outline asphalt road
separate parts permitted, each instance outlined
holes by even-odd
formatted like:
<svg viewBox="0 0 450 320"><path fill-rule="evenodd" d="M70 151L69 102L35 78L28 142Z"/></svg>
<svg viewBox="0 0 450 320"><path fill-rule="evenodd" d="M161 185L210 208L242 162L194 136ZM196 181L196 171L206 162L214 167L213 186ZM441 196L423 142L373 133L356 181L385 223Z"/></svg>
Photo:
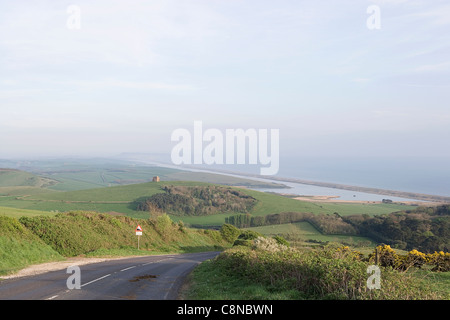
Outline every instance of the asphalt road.
<svg viewBox="0 0 450 320"><path fill-rule="evenodd" d="M80 289L69 289L67 283L69 278L76 273L67 273L67 269L45 273L38 275L0 281L0 299L27 300L112 300L120 299L135 300L172 300L177 299L179 289L187 276L197 264L205 260L213 258L219 252L206 252L200 253L138 257L94 263L80 266L81 285ZM74 280L69 282L75 284Z"/></svg>

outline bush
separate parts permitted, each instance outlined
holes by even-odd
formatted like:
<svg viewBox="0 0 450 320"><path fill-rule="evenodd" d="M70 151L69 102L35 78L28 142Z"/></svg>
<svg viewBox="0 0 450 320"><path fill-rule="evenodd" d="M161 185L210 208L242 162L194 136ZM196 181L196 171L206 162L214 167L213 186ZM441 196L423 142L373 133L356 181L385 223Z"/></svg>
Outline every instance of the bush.
<svg viewBox="0 0 450 320"><path fill-rule="evenodd" d="M169 229L171 228L173 223L171 219L167 214L165 214L158 216L156 219L156 228L158 232L162 235L164 235L171 230Z"/></svg>
<svg viewBox="0 0 450 320"><path fill-rule="evenodd" d="M445 253L442 251L429 254L422 253L415 249L410 251L407 255L402 255L398 254L388 245L380 245L375 249L373 253L369 255L369 261L373 263L377 263L381 266L386 267L390 267L396 270L405 271L409 270L412 267L420 268L426 265L432 266L434 271L450 271L450 253ZM378 253L378 261L375 260Z"/></svg>
<svg viewBox="0 0 450 320"><path fill-rule="evenodd" d="M382 287L378 290L368 290L367 285L367 267L371 264L361 258L361 254L346 247L329 246L323 249L300 252L296 249L288 248L274 250L268 243L279 245L272 239L257 238L254 242L259 244L251 248L240 246L229 249L219 255L213 262L217 272L224 273L228 276L248 282L261 285L275 293L283 291L297 290L303 298L308 299L440 299L441 295L430 290L424 281L411 275L388 268L381 268Z"/></svg>
<svg viewBox="0 0 450 320"><path fill-rule="evenodd" d="M246 230L242 232L241 233L238 237L238 239L247 240L253 240L263 236L259 233L255 231L250 230Z"/></svg>
<svg viewBox="0 0 450 320"><path fill-rule="evenodd" d="M239 229L232 225L228 224L223 224L220 230L220 232L224 240L230 243L233 243L237 238L241 232Z"/></svg>
<svg viewBox="0 0 450 320"><path fill-rule="evenodd" d="M273 238L278 244L283 245L287 247L291 246L290 245L288 241L281 236L276 235L276 236L273 237Z"/></svg>
<svg viewBox="0 0 450 320"><path fill-rule="evenodd" d="M276 252L284 250L286 250L288 247L283 244L281 244L274 239L272 238L258 237L258 238L254 240L254 242L253 249L258 250L264 250L270 252Z"/></svg>
<svg viewBox="0 0 450 320"><path fill-rule="evenodd" d="M233 244L233 246L242 246L251 247L253 244L253 240L240 239L236 239Z"/></svg>

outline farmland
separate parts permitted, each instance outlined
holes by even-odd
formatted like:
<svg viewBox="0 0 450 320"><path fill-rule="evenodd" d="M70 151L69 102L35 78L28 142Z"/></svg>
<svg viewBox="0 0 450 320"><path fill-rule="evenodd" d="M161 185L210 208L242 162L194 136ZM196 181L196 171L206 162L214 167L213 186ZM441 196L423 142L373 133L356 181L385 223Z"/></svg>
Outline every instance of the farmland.
<svg viewBox="0 0 450 320"><path fill-rule="evenodd" d="M193 274L187 298L201 299L244 298L275 299L334 298L381 299L396 298L406 293L407 288L416 278L385 270L385 278L394 283L409 283L394 292L380 292L380 296L341 291L349 285L341 282L339 272L342 262L354 270L355 282L363 283L367 261L354 260L351 255L340 256L341 262L334 261L334 251L322 251L331 244L346 245L368 257L379 242L358 233L356 229L339 229L343 222L360 217L358 223L378 223L377 217L387 217L396 211L397 224L411 211L411 219L416 218L415 207L398 203L362 203L302 201L291 197L250 190L261 182L207 173L184 172L171 169L154 167L107 167L83 168L78 164L62 168L33 169L33 172L9 171L0 189L0 248L3 253L0 273L7 274L32 263L60 260L77 255L102 256L149 254L164 252L190 252L202 250L225 250L220 259L202 264ZM245 234L261 234L269 240L279 235L288 242L294 251L273 255L244 246L249 240L234 241L238 234ZM308 273L293 277L309 276L309 270L314 273L316 260L322 262L323 279L310 278L321 286L335 286L326 296L300 288L289 275L290 264L296 264ZM448 272L434 275L428 269L421 272L434 280L429 282L431 290L423 280L407 298L440 298L448 296L448 290L441 287L448 282ZM255 257L259 263L253 267L267 271L279 267L281 281L268 282L265 274L253 278L254 272L241 264ZM257 226L244 227L231 237L222 231L227 222L242 219L261 223ZM142 249L137 251L132 230L138 223L147 230L141 242ZM421 215L424 219L447 219L437 211L425 208ZM329 268L328 263L337 263L336 275ZM230 266L239 271L235 275L226 274ZM160 176L161 182L151 182L154 175ZM221 280L216 284L209 281L210 277ZM326 277L333 283L323 282ZM136 207L139 202L147 206Z"/></svg>
<svg viewBox="0 0 450 320"><path fill-rule="evenodd" d="M215 185L227 185L255 199L256 203L248 213L254 217L263 216L285 212L306 212L314 214L330 215L336 213L342 216L361 214L372 216L410 209L414 207L391 203L342 203L301 201L275 194L255 191L247 188L263 185L267 188L267 183L223 175L201 172L190 172L161 167L133 165L126 163L112 163L92 160L92 164L73 160L63 162L25 163L30 172L15 170L8 172L8 180L4 179L0 192L0 200L1 214L16 217L20 216L53 215L59 212L82 210L146 219L150 216L148 212L135 210L132 203L141 197L150 197L158 193L164 193L163 188L173 186L192 187L196 186L207 187ZM315 241L342 241L362 243L370 243L368 239L345 235L323 235L307 222L303 222L290 225L264 227L266 231L270 229L272 233L288 235L291 240L301 243ZM220 227L233 212L198 216L186 215L181 216L169 215L176 221L182 220L186 225L200 227ZM158 183L150 182L156 174L162 180ZM274 187L283 187L278 184L268 184Z"/></svg>
<svg viewBox="0 0 450 320"><path fill-rule="evenodd" d="M103 213L113 212L137 218L145 218L149 215L144 212L135 210L129 205L138 198L149 196L163 192L162 187L174 185L191 186L205 186L212 185L204 182L168 181L157 183L150 182L120 186L107 187L61 192L51 192L47 190L40 192L36 190L29 195L25 195L22 188L19 195L15 194L13 190L9 190L10 194L0 196L0 206L22 209L37 210L49 212L61 212L75 210L97 211ZM239 190L257 199L257 203L250 213L255 216L290 211L295 211L330 214L337 212L342 215L359 214L365 214L372 215L388 213L411 207L397 204L379 204L323 203L315 203L296 200L278 195L243 189ZM223 224L227 215L217 214L206 217L183 217L183 221L190 224L209 226Z"/></svg>

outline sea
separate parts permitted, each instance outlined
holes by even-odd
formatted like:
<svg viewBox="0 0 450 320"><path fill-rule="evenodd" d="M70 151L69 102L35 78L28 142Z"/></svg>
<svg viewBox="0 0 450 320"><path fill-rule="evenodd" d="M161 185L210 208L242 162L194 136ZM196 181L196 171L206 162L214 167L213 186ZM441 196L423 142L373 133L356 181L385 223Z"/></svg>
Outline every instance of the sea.
<svg viewBox="0 0 450 320"><path fill-rule="evenodd" d="M358 158L285 158L280 160L280 169L277 176L325 182L330 182L349 185L427 194L445 196L450 196L450 158L435 158L421 157L413 158L409 157L397 158L380 157L376 158L372 157L362 157Z"/></svg>
<svg viewBox="0 0 450 320"><path fill-rule="evenodd" d="M450 158L414 157L356 157L285 157L280 159L280 166L276 178L289 178L321 182L325 182L355 186L410 192L450 197ZM395 201L416 201L418 200L397 197L316 186L298 183L274 181L286 185L290 189L253 188L260 191L295 194L306 196L337 196L336 200L377 201L388 199ZM234 176L239 176L239 172L246 174L259 174L259 165L224 165L222 166L209 166L205 168L212 172L217 169L221 170L232 171ZM270 181L271 176L259 180Z"/></svg>

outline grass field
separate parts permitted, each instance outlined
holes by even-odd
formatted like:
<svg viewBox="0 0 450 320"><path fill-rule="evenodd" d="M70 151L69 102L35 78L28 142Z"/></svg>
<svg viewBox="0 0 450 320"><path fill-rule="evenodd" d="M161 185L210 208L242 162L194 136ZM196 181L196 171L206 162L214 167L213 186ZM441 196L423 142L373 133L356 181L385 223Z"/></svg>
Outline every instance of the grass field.
<svg viewBox="0 0 450 320"><path fill-rule="evenodd" d="M86 189L143 183L147 182L151 182L154 176L158 176L165 181L192 181L223 184L225 185L271 187L282 187L282 184L261 182L249 179L209 173L183 171L175 169L156 166L146 166L130 164L93 162L93 164L73 162L59 163L46 166L41 166L33 170L43 178L56 182L48 188L57 191L72 191Z"/></svg>
<svg viewBox="0 0 450 320"><path fill-rule="evenodd" d="M15 208L5 207L0 207L0 216L16 217L21 217L26 216L24 217L43 216L51 216L56 215L56 212L52 212L36 210L19 209Z"/></svg>
<svg viewBox="0 0 450 320"><path fill-rule="evenodd" d="M304 221L305 222L300 222L284 224L255 227L247 228L245 229L255 231L265 236L271 237L280 235L287 239L292 246L306 246L313 247L323 243L332 242L342 243L357 248L361 251L368 247L373 248L377 244L369 238L353 235L328 235L320 233L315 227L308 222Z"/></svg>
<svg viewBox="0 0 450 320"><path fill-rule="evenodd" d="M139 218L149 217L147 213L134 211L129 204L139 197L149 196L162 191L161 187L168 185L180 185L191 186L200 185L207 186L211 184L202 182L170 181L164 181L158 183L152 182L119 186L62 192L34 192L34 194L17 196L0 196L0 206L43 211L57 211L61 212L75 210L96 211L104 213L113 212ZM244 192L256 198L258 202L251 212L252 215L264 215L282 212L291 211L331 214L337 211L340 215L359 214L366 214L370 215L385 214L414 207L397 204L389 204L373 203L367 204L341 203L314 203L247 189L240 189ZM224 223L226 214L218 214L209 216L172 217L176 220L182 220L186 223L205 226L220 225Z"/></svg>
<svg viewBox="0 0 450 320"><path fill-rule="evenodd" d="M185 181L163 181L158 183L152 182L109 187L102 187L80 190L61 192L51 191L47 189L40 189L31 187L11 188L4 187L3 192L0 188L0 206L22 209L45 211L57 211L61 212L75 210L96 211L105 213L114 212L138 218L143 218L147 217L146 213L134 211L128 204L140 197L149 196L162 191L161 187L168 185L181 185L190 186L201 185L206 186L211 184L205 182ZM360 214L377 215L407 209L412 207L396 204L388 204L372 203L368 204L340 203L316 203L298 200L274 194L261 192L248 189L240 189L258 200L256 206L252 209L251 214L257 216L289 211L294 211L330 214L337 212L341 215ZM223 224L227 215L221 214L212 216L190 217L182 217L183 221L190 224L210 226ZM182 219L173 217L178 220Z"/></svg>
<svg viewBox="0 0 450 320"><path fill-rule="evenodd" d="M213 182L231 185L241 185L253 186L259 183L251 180L206 173L185 172L173 169L149 167L115 167L103 166L92 168L75 164L67 164L59 168L48 168L46 179L55 179L61 183L47 187L27 185L35 175L18 171L6 171L9 180L0 187L0 214L12 217L45 215L50 216L57 213L80 210L121 215L143 219L149 218L149 212L135 211L129 203L140 197L150 196L163 191L161 188L168 185L207 186ZM413 207L397 204L369 203L322 203L297 200L272 193L267 193L241 188L241 190L259 201L249 214L259 216L283 212L310 212L316 214L332 214L336 212L342 216L356 214L379 215L401 210L412 209ZM282 234L295 244L313 246L315 242L342 242L353 245L372 244L370 240L362 237L338 235L323 235L306 221L292 224L261 227L255 229L262 234ZM170 216L173 221L182 221L188 225L203 227L216 227L223 224L231 213L205 216ZM168 181L158 182L132 183L150 178L157 174ZM174 181L183 178L197 181ZM6 186L9 182L18 186ZM113 185L105 188L105 184ZM70 191L60 191L66 189Z"/></svg>

